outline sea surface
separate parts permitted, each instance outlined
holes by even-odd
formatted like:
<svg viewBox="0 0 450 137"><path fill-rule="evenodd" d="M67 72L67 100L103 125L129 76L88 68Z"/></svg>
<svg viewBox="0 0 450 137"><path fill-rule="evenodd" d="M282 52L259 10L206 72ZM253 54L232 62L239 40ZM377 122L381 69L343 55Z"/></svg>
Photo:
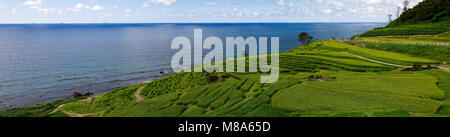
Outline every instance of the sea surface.
<svg viewBox="0 0 450 137"><path fill-rule="evenodd" d="M160 71L167 71L170 75L170 62L173 54L179 51L170 49L171 41L178 36L188 37L193 42L194 29L203 29L203 38L217 36L225 42L225 37L247 37L251 36L258 37L280 37L280 51L284 52L298 46L297 37L300 32L307 32L312 35L314 39L347 38L374 28L386 25L386 23L233 23L175 24L165 23L163 24L0 24L0 110L26 106L71 97L74 92L79 92L83 93L90 92L97 94L103 93L119 87L153 80L165 76L160 74Z"/></svg>

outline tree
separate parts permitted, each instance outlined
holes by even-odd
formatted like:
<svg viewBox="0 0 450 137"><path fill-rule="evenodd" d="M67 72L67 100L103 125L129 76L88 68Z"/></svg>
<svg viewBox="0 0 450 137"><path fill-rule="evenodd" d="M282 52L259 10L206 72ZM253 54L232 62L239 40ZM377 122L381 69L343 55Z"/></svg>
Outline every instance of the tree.
<svg viewBox="0 0 450 137"><path fill-rule="evenodd" d="M388 21L391 22L392 22L392 14L388 14Z"/></svg>
<svg viewBox="0 0 450 137"><path fill-rule="evenodd" d="M409 1L408 0L404 0L403 3L403 12L406 12L408 9Z"/></svg>
<svg viewBox="0 0 450 137"><path fill-rule="evenodd" d="M397 7L397 16L395 17L399 18L400 14L401 7Z"/></svg>
<svg viewBox="0 0 450 137"><path fill-rule="evenodd" d="M306 44L305 45L310 43L312 41L313 37L311 36L306 32L303 32L299 34L298 37L298 41L302 43L302 44Z"/></svg>

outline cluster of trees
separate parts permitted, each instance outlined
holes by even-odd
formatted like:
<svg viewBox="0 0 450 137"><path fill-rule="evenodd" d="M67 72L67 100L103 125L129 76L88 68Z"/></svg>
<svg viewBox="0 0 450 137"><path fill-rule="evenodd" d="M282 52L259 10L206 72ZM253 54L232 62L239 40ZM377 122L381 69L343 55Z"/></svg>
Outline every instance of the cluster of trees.
<svg viewBox="0 0 450 137"><path fill-rule="evenodd" d="M393 20L392 19L392 14L388 14L388 19L390 23L388 26L392 26L397 25L408 23L413 23L419 21L435 21L435 22L447 19L450 15L450 1L448 0L425 0L410 10L408 6L410 2L408 0L404 0L403 3L403 8L397 7L397 19ZM400 12L401 8L403 10L401 15L400 16L401 10Z"/></svg>
<svg viewBox="0 0 450 137"><path fill-rule="evenodd" d="M307 32L303 32L299 34L298 37L298 41L302 43L304 45L306 45L312 42L313 38L314 37L310 36Z"/></svg>
<svg viewBox="0 0 450 137"><path fill-rule="evenodd" d="M407 11L409 8L408 9L409 3L409 1L408 0L404 0L403 3L403 12ZM397 7L396 12L396 17L399 18L400 16L401 11L401 7ZM393 15L392 14L388 14L388 21L391 22L393 21L392 18Z"/></svg>

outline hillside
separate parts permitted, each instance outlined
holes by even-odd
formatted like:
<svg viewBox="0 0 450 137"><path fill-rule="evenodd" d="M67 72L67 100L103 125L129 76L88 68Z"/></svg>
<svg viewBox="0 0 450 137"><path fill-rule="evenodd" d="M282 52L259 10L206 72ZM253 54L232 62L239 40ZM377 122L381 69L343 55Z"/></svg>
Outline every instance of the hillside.
<svg viewBox="0 0 450 137"><path fill-rule="evenodd" d="M270 84L262 84L259 80L262 73L177 73L152 82L133 85L117 89L92 99L83 100L80 102L60 101L4 111L0 111L0 116L41 116L52 117L79 116L102 117L210 117L258 117L325 116L329 117L338 116L372 117L377 116L450 116L450 102L447 97L450 93L450 73L443 70L437 69L422 71L402 71L404 66L418 64L438 64L439 62L435 60L387 51L365 48L329 40L331 41L316 41L306 46L302 46L280 55L281 74L278 82ZM137 100L136 94L141 87L145 87L139 95L144 100ZM63 102L65 105L57 109ZM450 51L448 48L443 50Z"/></svg>
<svg viewBox="0 0 450 137"><path fill-rule="evenodd" d="M414 7L402 13L400 17L391 22L385 27L381 28L377 28L373 30L366 32L360 35L362 37L383 36L396 35L433 35L440 34L446 32L450 29L450 1L446 0L425 0Z"/></svg>
<svg viewBox="0 0 450 137"><path fill-rule="evenodd" d="M446 0L425 0L413 8L408 10L401 15L401 16L390 23L387 27L391 27L401 25L413 24L417 24L419 22L434 22L445 21L449 19L450 15L450 1Z"/></svg>
<svg viewBox="0 0 450 137"><path fill-rule="evenodd" d="M419 116L450 117L450 68L447 64L450 59L450 46L440 46L435 44L450 43L449 33L442 33L448 31L450 26L448 12L448 0L426 0L403 14L401 18L396 20L384 28L379 28L365 33L360 36L375 36L373 37L359 37L363 42L356 40L329 40L315 41L305 46L301 46L284 53L280 53L280 74L279 79L276 83L264 84L260 82L260 76L268 74L258 72L254 73L234 73L224 72L209 73L181 72L150 82L132 85L119 88L94 98L74 98L35 105L28 107L0 111L0 117L415 117ZM391 35L418 35L430 34L434 36L395 37ZM406 43L389 43L393 41ZM424 42L419 44L413 42Z"/></svg>

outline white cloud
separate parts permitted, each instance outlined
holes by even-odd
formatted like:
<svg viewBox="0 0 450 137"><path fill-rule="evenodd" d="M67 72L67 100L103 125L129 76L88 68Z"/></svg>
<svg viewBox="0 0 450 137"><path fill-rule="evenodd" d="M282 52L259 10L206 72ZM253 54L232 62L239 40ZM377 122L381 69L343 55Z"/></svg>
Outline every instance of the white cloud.
<svg viewBox="0 0 450 137"><path fill-rule="evenodd" d="M104 16L107 17L112 16L112 14L110 13L105 13Z"/></svg>
<svg viewBox="0 0 450 137"><path fill-rule="evenodd" d="M308 4L311 4L310 0L299 0L301 1Z"/></svg>
<svg viewBox="0 0 450 137"><path fill-rule="evenodd" d="M217 5L219 3L217 2L205 2L205 5Z"/></svg>
<svg viewBox="0 0 450 137"><path fill-rule="evenodd" d="M41 5L42 4L42 0L30 0L23 2L23 5L27 6L36 5Z"/></svg>
<svg viewBox="0 0 450 137"><path fill-rule="evenodd" d="M17 10L17 8L12 8L11 10L11 14L16 14Z"/></svg>
<svg viewBox="0 0 450 137"><path fill-rule="evenodd" d="M244 14L242 12L238 12L236 15L238 17L240 17Z"/></svg>
<svg viewBox="0 0 450 137"><path fill-rule="evenodd" d="M89 9L90 7L91 6L80 4L82 3L78 3L73 7L79 9L84 9L82 8L86 9Z"/></svg>
<svg viewBox="0 0 450 137"><path fill-rule="evenodd" d="M276 2L277 5L284 6L284 0L280 0Z"/></svg>
<svg viewBox="0 0 450 137"><path fill-rule="evenodd" d="M80 11L78 10L80 9L72 8L66 8L67 11L76 12Z"/></svg>
<svg viewBox="0 0 450 137"><path fill-rule="evenodd" d="M143 7L149 7L149 3L145 2L140 5Z"/></svg>
<svg viewBox="0 0 450 137"><path fill-rule="evenodd" d="M55 8L45 8L40 6L43 4L43 0L26 0L28 1L24 1L22 4L26 7L30 9L32 9L38 12L43 12L41 13L47 14L51 12L61 11L59 9ZM10 11L12 12L10 13L15 14L17 9L15 9L15 8Z"/></svg>
<svg viewBox="0 0 450 137"><path fill-rule="evenodd" d="M374 7L370 6L368 8L367 6L367 11L370 13L374 13L376 10Z"/></svg>
<svg viewBox="0 0 450 137"><path fill-rule="evenodd" d="M100 10L104 10L105 8L99 5L96 5L92 7L92 10L96 11Z"/></svg>
<svg viewBox="0 0 450 137"><path fill-rule="evenodd" d="M319 3L324 4L322 5L326 8L337 10L342 10L344 7L345 6L343 2L341 1L343 0L327 0L323 2L321 1L323 0L317 0Z"/></svg>
<svg viewBox="0 0 450 137"><path fill-rule="evenodd" d="M148 0L148 1L141 4L142 7L149 7L150 4L159 5L160 5L160 4L169 6L174 4L176 1L177 0Z"/></svg>
<svg viewBox="0 0 450 137"><path fill-rule="evenodd" d="M131 9L125 9L124 12L126 13L130 13L131 11Z"/></svg>
<svg viewBox="0 0 450 137"><path fill-rule="evenodd" d="M252 15L254 16L258 16L260 14L257 12L253 12Z"/></svg>
<svg viewBox="0 0 450 137"><path fill-rule="evenodd" d="M330 9L323 9L322 12L326 14L329 14L333 11Z"/></svg>
<svg viewBox="0 0 450 137"><path fill-rule="evenodd" d="M53 12L58 10L55 8L38 8L37 10L38 12L42 12L46 14L50 13L48 12Z"/></svg>
<svg viewBox="0 0 450 137"><path fill-rule="evenodd" d="M78 3L73 7L80 9L84 7L84 5L80 3Z"/></svg>
<svg viewBox="0 0 450 137"><path fill-rule="evenodd" d="M365 3L370 4L378 4L382 2L382 0L365 0Z"/></svg>
<svg viewBox="0 0 450 137"><path fill-rule="evenodd" d="M239 18L242 16L243 16L243 12L239 10L239 8L235 5L231 5L232 11L234 13L231 13L231 17L232 16Z"/></svg>
<svg viewBox="0 0 450 137"><path fill-rule="evenodd" d="M68 11L77 12L83 9L90 9L90 6L89 5L85 5L81 3L79 3L75 4L72 8L67 8L66 10Z"/></svg>
<svg viewBox="0 0 450 137"><path fill-rule="evenodd" d="M0 8L7 8L6 5L5 5L2 3L0 3Z"/></svg>
<svg viewBox="0 0 450 137"><path fill-rule="evenodd" d="M235 12L239 10L239 9L236 5L232 5L232 10Z"/></svg>

